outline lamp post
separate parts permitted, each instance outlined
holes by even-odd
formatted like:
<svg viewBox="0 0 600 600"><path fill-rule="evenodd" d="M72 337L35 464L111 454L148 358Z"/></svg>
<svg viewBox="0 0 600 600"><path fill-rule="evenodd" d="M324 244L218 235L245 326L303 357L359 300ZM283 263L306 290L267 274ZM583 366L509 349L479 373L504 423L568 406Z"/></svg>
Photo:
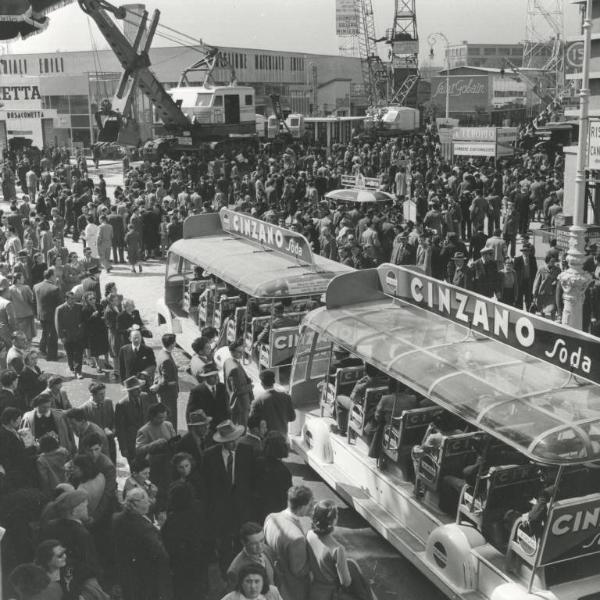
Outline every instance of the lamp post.
<svg viewBox="0 0 600 600"><path fill-rule="evenodd" d="M559 275L559 281L563 291L563 302L562 323L578 329L582 329L583 319L583 306L584 294L591 280L591 275L583 271L582 267L585 259L585 228L583 224L583 216L585 204L586 171L589 121L589 98L590 94L589 81L591 46L592 12L592 0L587 0L583 28L583 58L579 113L579 133L575 182L575 201L573 207L573 223L569 230L569 245L567 256L569 268Z"/></svg>
<svg viewBox="0 0 600 600"><path fill-rule="evenodd" d="M449 42L444 33L436 32L429 35L427 39L430 49L430 56L433 57L434 53L434 46L438 38L440 38L445 42L446 48L446 94L445 117L446 121L449 117L450 99L450 77L449 70L450 66L449 55Z"/></svg>

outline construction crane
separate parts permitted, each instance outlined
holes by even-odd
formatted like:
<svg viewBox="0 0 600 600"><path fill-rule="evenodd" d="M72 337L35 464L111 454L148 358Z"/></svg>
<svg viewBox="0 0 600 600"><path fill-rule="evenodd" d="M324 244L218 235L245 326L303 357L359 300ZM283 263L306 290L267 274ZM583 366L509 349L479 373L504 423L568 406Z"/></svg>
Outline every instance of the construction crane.
<svg viewBox="0 0 600 600"><path fill-rule="evenodd" d="M253 88L236 84L235 74L231 68L229 84L222 86L215 85L212 77L214 69L225 64L217 48L203 45L204 57L181 74L180 85L167 91L150 68L149 51L161 12L155 10L148 28L148 13L144 10L133 45L123 34L112 19L111 14L118 19L126 19L127 13L124 8L114 6L106 0L78 0L79 7L93 20L119 60L123 69L116 93L110 104L104 104L104 122L101 128L101 139L118 142L123 136L123 124L131 114L131 107L134 91L139 88L151 100L168 136L147 143L146 148L150 156L157 157L166 152L178 152L198 148L205 143L212 144L229 140L238 148L245 138L253 142L256 132ZM203 82L199 85L189 84L188 74L192 72L203 72Z"/></svg>
<svg viewBox="0 0 600 600"><path fill-rule="evenodd" d="M383 106L387 99L387 92L388 72L386 67L378 54L372 0L356 0L360 23L360 30L358 47L361 60L362 76L370 106Z"/></svg>

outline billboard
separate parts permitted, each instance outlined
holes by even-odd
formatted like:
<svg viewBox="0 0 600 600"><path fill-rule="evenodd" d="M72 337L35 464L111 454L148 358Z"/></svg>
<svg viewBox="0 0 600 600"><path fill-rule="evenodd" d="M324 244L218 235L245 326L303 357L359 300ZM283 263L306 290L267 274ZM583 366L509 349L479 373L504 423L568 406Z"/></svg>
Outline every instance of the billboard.
<svg viewBox="0 0 600 600"><path fill-rule="evenodd" d="M474 76L452 75L449 77L450 83L450 112L455 112L459 113L483 111L487 110L489 103L489 80L487 75L483 76ZM437 107L442 113L445 109L447 80L446 76L434 76L431 80L431 103Z"/></svg>
<svg viewBox="0 0 600 600"><path fill-rule="evenodd" d="M342 37L358 36L360 32L359 21L359 14L356 0L336 0L336 35Z"/></svg>

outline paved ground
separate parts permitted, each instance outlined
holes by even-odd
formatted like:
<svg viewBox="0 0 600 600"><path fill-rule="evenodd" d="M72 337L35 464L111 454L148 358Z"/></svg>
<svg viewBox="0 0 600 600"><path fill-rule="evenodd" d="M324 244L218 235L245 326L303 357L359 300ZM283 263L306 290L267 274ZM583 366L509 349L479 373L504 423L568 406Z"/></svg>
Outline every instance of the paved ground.
<svg viewBox="0 0 600 600"><path fill-rule="evenodd" d="M350 556L358 560L368 578L372 583L378 599L395 598L406 600L441 600L444 596L407 561L403 558L359 516L345 505L342 500L307 467L296 454L289 458L288 465L294 477L294 482L309 485L318 499L328 498L337 502L340 510L340 519L336 535L346 547ZM149 329L154 333L154 338L145 341L156 349L160 346L160 333L156 318L156 301L162 297L164 284L164 263L159 261L149 261L143 264L144 271L141 275L132 273L126 265L115 265L110 275L103 273L101 277L102 288L107 281L116 281L118 290L124 297L133 299ZM43 371L64 375L67 380L65 387L74 406L81 404L87 397L87 387L92 379L97 377L96 370L84 366L84 380L73 379L63 358L56 362L39 361ZM185 372L188 362L184 354L178 351L176 359L180 368L181 393L179 400L179 422L184 423L183 415L188 392L193 383L191 377ZM114 186L122 184L121 164L103 160L100 169L107 181L110 195ZM124 395L121 385L102 377L107 386L107 397L115 402ZM222 589L217 576L213 571L213 598L220 598ZM126 473L126 463L121 459L118 466L122 478ZM68 242L70 246L81 252L81 245ZM98 173L93 168L89 171L93 176Z"/></svg>

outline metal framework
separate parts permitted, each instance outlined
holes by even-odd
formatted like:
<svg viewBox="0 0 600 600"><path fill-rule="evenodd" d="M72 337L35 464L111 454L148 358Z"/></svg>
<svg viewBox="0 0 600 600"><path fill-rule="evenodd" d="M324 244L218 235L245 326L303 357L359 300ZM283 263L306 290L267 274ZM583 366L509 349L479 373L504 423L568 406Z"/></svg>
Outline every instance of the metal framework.
<svg viewBox="0 0 600 600"><path fill-rule="evenodd" d="M526 38L523 56L523 67L538 69L543 73L540 83L555 97L559 97L564 88L564 0L528 0L526 26Z"/></svg>

